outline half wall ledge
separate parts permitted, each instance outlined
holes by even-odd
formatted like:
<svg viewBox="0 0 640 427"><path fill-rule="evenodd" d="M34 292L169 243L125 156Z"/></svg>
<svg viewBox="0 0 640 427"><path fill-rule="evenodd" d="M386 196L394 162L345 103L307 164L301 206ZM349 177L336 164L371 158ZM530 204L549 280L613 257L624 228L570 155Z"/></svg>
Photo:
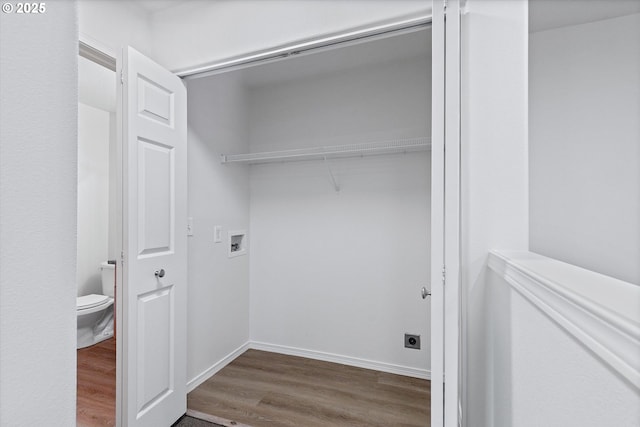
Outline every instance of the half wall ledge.
<svg viewBox="0 0 640 427"><path fill-rule="evenodd" d="M531 252L523 251L490 251L488 259L488 266L520 294L589 349L603 362L619 373L636 388L640 389L640 286L626 282Z"/></svg>

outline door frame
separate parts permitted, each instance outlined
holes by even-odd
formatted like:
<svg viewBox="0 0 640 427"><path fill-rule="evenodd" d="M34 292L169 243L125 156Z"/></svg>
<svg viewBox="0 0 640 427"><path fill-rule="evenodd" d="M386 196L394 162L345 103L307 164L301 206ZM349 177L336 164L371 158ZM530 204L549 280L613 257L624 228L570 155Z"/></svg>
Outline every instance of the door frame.
<svg viewBox="0 0 640 427"><path fill-rule="evenodd" d="M461 0L433 0L432 33L432 208L431 287L432 291L431 352L431 402L431 426L458 427L462 417L461 401L462 355L460 255L461 246L460 235L461 220L460 201L461 194L460 165L461 160L460 133L461 124L460 75L460 24Z"/></svg>

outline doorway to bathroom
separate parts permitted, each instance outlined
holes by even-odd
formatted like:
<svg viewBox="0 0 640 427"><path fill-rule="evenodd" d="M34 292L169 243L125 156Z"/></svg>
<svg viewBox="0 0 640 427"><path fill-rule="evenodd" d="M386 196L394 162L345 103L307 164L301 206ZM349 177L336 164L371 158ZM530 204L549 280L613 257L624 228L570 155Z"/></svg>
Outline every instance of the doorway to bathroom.
<svg viewBox="0 0 640 427"><path fill-rule="evenodd" d="M116 426L116 350L114 297L115 287L115 261L118 251L118 212L117 208L118 186L116 112L116 72L108 64L96 62L81 53L78 64L77 225L77 263L76 270L77 304L77 391L76 419L78 426Z"/></svg>

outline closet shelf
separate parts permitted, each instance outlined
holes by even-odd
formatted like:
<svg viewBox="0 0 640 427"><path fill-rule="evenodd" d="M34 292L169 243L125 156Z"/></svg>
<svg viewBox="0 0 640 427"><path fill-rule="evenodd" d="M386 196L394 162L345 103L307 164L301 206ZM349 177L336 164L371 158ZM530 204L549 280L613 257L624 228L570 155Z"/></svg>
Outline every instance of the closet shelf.
<svg viewBox="0 0 640 427"><path fill-rule="evenodd" d="M277 151L243 154L221 155L221 164L233 163L244 164L252 164L276 162L309 160L334 158L353 157L369 155L392 154L409 152L426 151L430 150L431 146L430 138L426 137L418 138L379 142L351 144L335 146L317 147L305 149L294 149Z"/></svg>

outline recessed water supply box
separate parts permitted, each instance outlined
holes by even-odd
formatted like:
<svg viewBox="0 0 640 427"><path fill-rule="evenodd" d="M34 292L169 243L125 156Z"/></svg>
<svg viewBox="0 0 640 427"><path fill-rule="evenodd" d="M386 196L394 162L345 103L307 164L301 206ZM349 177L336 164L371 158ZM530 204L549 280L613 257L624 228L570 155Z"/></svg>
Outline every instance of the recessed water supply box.
<svg viewBox="0 0 640 427"><path fill-rule="evenodd" d="M236 231L228 231L228 256L229 258L247 254L247 238L245 230L238 230Z"/></svg>

